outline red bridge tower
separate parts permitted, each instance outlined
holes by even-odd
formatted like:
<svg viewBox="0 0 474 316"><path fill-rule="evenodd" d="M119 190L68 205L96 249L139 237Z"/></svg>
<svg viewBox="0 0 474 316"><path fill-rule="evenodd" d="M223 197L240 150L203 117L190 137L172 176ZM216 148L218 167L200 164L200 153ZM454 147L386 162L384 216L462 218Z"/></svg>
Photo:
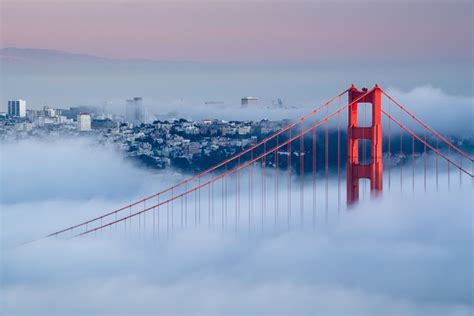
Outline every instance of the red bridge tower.
<svg viewBox="0 0 474 316"><path fill-rule="evenodd" d="M359 197L359 179L365 178L370 180L371 193L376 195L382 191L383 187L382 139L381 108L382 90L376 85L366 96L367 88L359 91L353 84L348 92L349 103L348 118L348 151L347 174L347 203L351 204L357 201ZM358 126L358 103L370 103L372 106L372 116L371 127ZM371 141L371 161L366 164L361 164L359 160L359 139L366 139ZM356 100L357 102L350 104Z"/></svg>

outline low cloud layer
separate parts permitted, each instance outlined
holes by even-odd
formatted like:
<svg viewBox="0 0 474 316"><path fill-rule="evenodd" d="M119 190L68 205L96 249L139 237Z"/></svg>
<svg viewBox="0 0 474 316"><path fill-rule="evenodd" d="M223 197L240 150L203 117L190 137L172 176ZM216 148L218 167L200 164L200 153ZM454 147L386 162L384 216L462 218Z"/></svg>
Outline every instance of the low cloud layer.
<svg viewBox="0 0 474 316"><path fill-rule="evenodd" d="M447 134L462 134L471 137L473 132L471 120L474 112L474 98L471 96L449 94L439 88L435 88L431 86L420 86L406 92L396 88L390 88L386 91L419 118L439 132ZM388 110L388 100L385 99L384 109ZM391 109L396 113L398 109L392 104ZM410 120L406 115L404 120Z"/></svg>
<svg viewBox="0 0 474 316"><path fill-rule="evenodd" d="M88 142L65 143L17 144L2 148L7 154L2 162L2 188L6 182L10 187L2 190L2 309L5 314L76 315L196 314L273 315L316 314L339 315L469 315L473 309L472 214L472 186L469 181L460 188L453 184L449 192L444 185L437 193L432 185L426 193L412 194L408 185L404 193L386 190L383 198L373 201L366 198L354 209L342 212L337 220L318 224L316 231L309 227L257 236L199 228L172 234L169 239L125 238L120 234L103 234L95 237L66 240L56 239L44 240L19 247L12 246L121 204L155 191L169 183L169 174L150 175L123 161L116 153L105 148L92 148ZM26 163L27 148L41 148L33 164ZM50 178L55 166L65 177ZM91 184L89 177L96 177L100 184ZM5 161L9 162L10 170L4 174ZM46 171L32 166L49 166ZM447 176L443 174L439 180L444 184ZM336 194L332 182L330 196ZM84 180L85 170L89 176Z"/></svg>
<svg viewBox="0 0 474 316"><path fill-rule="evenodd" d="M454 135L471 136L473 132L471 121L474 109L474 97L467 95L451 94L440 88L426 85L416 87L412 89L400 89L396 87L384 87L390 95L425 123L444 135ZM275 120L287 118L296 119L318 107L331 97L327 96L326 98L318 98L306 101L302 104L298 104L298 108L282 109L269 109L262 106L257 106L253 108L242 108L237 104L230 104L222 106L204 105L204 102L180 100L170 103L164 103L159 106L160 114L169 113L161 118L172 117L183 117L197 120L202 119L216 118L230 120L255 120L266 119ZM400 109L385 96L382 101L383 108L408 128L420 131L422 127L404 112L402 117ZM323 111L309 120L311 122L333 112L348 103L346 95L332 103L329 112ZM347 114L341 115L341 126L347 126ZM360 114L360 124L363 124L364 111L361 105ZM337 126L336 117L329 122L332 129ZM370 112L368 109L366 115L366 124L370 119ZM398 132L398 128L394 128L394 132ZM386 119L383 115L384 125ZM385 128L384 133L388 132Z"/></svg>
<svg viewBox="0 0 474 316"><path fill-rule="evenodd" d="M349 214L345 214L338 225L330 229L319 231L298 231L256 240L219 233L189 232L180 234L165 243L135 242L119 239L83 239L68 241L49 241L28 245L5 253L3 287L6 313L83 314L195 314L310 314L409 315L468 315L472 308L472 222L466 193L452 196L428 196L422 200L410 198L398 205L395 199L389 199L371 206L362 207Z"/></svg>

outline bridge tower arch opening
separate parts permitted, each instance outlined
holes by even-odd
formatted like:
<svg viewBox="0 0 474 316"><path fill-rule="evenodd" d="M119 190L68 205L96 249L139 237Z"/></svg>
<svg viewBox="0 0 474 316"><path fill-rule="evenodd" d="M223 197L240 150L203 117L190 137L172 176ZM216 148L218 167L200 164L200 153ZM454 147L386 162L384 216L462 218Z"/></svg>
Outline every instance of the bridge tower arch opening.
<svg viewBox="0 0 474 316"><path fill-rule="evenodd" d="M366 88L359 90L353 84L348 91L349 106L348 113L348 145L347 176L347 200L348 204L352 204L358 201L359 197L359 179L368 179L370 183L371 194L376 196L381 193L383 186L382 140L381 109L382 91L377 85L368 93ZM359 103L367 103L371 104L371 122L370 126L360 126L358 119L358 109ZM364 164L359 157L359 140L370 140L370 162Z"/></svg>

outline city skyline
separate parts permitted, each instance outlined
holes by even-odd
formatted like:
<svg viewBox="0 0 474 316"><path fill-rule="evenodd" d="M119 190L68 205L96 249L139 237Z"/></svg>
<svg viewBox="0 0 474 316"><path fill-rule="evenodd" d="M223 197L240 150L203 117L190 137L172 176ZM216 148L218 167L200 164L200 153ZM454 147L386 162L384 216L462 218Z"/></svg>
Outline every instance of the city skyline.
<svg viewBox="0 0 474 316"><path fill-rule="evenodd" d="M473 276L474 82L474 0L0 0L0 315L254 315L469 316L474 312Z"/></svg>

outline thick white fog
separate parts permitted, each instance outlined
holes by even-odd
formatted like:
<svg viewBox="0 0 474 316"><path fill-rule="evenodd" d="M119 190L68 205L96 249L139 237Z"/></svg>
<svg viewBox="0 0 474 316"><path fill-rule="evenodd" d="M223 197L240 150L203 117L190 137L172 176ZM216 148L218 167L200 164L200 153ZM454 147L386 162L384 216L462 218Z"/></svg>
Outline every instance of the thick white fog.
<svg viewBox="0 0 474 316"><path fill-rule="evenodd" d="M451 174L451 185L448 192L445 172L440 177L440 189L436 191L431 173L427 193L422 190L423 174L416 174L416 195L412 192L408 169L406 171L407 183L401 193L394 178L391 190L386 189L382 198L372 201L363 190L361 204L348 211L344 209L338 214L333 202L329 209L330 220L325 224L323 210L318 210L318 223L314 229L309 223L302 229L296 225L288 232L284 230L265 234L247 234L244 230L236 235L233 230L209 229L204 225L196 229L177 230L167 238L124 238L124 234L105 233L83 238L42 240L22 246L18 245L148 195L180 180L182 176L175 172L152 172L140 169L125 160L110 148L94 146L88 141L61 140L56 142L24 142L2 145L1 203L2 273L1 296L3 313L7 315L32 314L55 315L155 315L159 314L310 315L471 315L473 307L473 250L472 181L466 178L460 187L457 175ZM318 184L318 202L324 210L324 180ZM337 197L337 181L330 179L330 199ZM259 181L256 175L255 200L259 199ZM310 189L306 189L305 200L311 205ZM285 207L285 194L281 193L281 208ZM270 215L273 206L269 201L267 207ZM295 204L299 197L298 191L294 196ZM268 183L274 179L268 174Z"/></svg>
<svg viewBox="0 0 474 316"><path fill-rule="evenodd" d="M145 100L150 110L161 118L172 117L179 118L183 117L197 120L215 118L229 120L248 120L296 118L314 109L325 102L331 97L349 87L343 86L338 90L314 90L314 96L298 103L286 104L293 108L279 109L271 108L271 100L263 101L261 105L250 108L241 108L238 102L229 103L221 105L204 104L204 100L176 100L169 102L155 102ZM389 94L420 118L442 132L456 133L464 132L470 128L469 114L474 110L474 97L467 95L451 94L440 88L427 85L403 90L395 86L382 86ZM330 108L334 110L339 107L347 104L347 96L344 96ZM383 108L389 111L389 100L383 97ZM393 103L390 108L397 114L396 107ZM359 90L364 86L358 86Z"/></svg>
<svg viewBox="0 0 474 316"><path fill-rule="evenodd" d="M389 87L385 90L399 102L404 105L407 109L441 133L454 135L472 136L474 131L472 125L472 119L474 112L474 97L466 95L456 95L446 93L443 89L430 86L421 86L404 91L394 87ZM388 110L388 100L384 99L384 109ZM392 103L391 108L395 114L397 110Z"/></svg>

